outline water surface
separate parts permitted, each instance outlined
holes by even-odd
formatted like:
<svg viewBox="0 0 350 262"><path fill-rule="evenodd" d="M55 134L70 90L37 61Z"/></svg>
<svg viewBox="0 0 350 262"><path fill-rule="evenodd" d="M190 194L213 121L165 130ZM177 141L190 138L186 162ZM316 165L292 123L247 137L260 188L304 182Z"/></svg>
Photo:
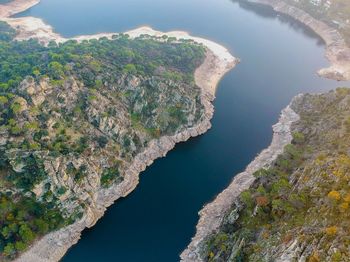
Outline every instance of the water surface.
<svg viewBox="0 0 350 262"><path fill-rule="evenodd" d="M143 261L160 262L177 261L179 254L186 246L194 234L199 210L218 193L226 187L236 173L242 171L258 152L269 145L272 135L271 125L275 123L282 108L286 106L294 95L303 92L321 92L341 85L334 81L318 78L315 73L320 68L328 64L324 57L324 47L321 40L312 32L291 19L278 15L268 8L243 6L228 0L48 0L43 0L40 4L21 15L31 15L42 18L64 36L70 36L103 32L121 32L143 25L149 25L156 29L164 31L175 30L185 30L194 35L208 38L224 45L236 56L243 61L221 81L218 89L212 129L204 135L179 145L164 158L158 160L141 175L141 181L137 189L125 199L120 200L108 210L103 218L91 229L85 230L79 243L70 250L63 260L68 262L91 261L113 261L134 262Z"/></svg>

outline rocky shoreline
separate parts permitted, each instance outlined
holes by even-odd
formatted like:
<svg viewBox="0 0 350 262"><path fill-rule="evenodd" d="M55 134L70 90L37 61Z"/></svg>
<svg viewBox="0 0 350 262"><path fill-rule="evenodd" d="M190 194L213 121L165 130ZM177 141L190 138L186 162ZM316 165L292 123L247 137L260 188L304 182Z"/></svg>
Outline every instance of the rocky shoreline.
<svg viewBox="0 0 350 262"><path fill-rule="evenodd" d="M192 40L205 46L207 50L205 61L195 72L195 81L202 91L201 100L205 110L202 121L195 126L187 129L173 136L166 136L156 140L151 141L147 149L137 155L126 172L123 182L107 189L102 189L96 193L93 205L90 206L82 219L69 226L48 234L36 242L25 252L14 261L36 262L59 261L65 254L70 247L78 242L82 231L87 227L92 227L104 214L106 208L114 203L118 199L126 196L135 189L139 182L139 174L143 171L158 158L163 157L178 143L186 141L190 138L204 134L211 126L210 120L213 116L214 108L211 102L214 100L216 87L223 76L237 64L239 60L232 56L227 49L211 41L205 39L193 37L187 33L178 31L163 33L152 29L148 27L141 27L131 31L126 32L132 39L145 34L158 37L165 35L179 39L185 39ZM14 0L11 4L7 4L4 10L1 6L0 20L6 21L19 32L16 40L24 40L32 38L38 39L43 44L47 44L52 40L59 42L70 40L63 37L53 31L52 27L46 24L40 19L31 17L15 18L8 17L18 12L21 12L41 1L35 0L29 2L21 0ZM78 41L103 37L111 38L115 33L102 34L83 36L72 38Z"/></svg>
<svg viewBox="0 0 350 262"><path fill-rule="evenodd" d="M289 16L307 26L323 39L326 44L326 57L331 64L329 68L324 68L318 71L318 75L323 77L340 81L345 81L350 80L350 49L341 35L336 29L332 28L325 23L314 18L306 12L296 7L290 5L280 0L246 0L247 2L261 4L269 6L278 12Z"/></svg>
<svg viewBox="0 0 350 262"><path fill-rule="evenodd" d="M192 239L186 250L181 255L181 261L196 262L202 261L200 256L203 240L218 229L226 212L232 205L241 192L249 188L255 180L253 173L262 168L268 167L283 151L284 147L292 141L291 126L295 121L298 121L299 117L290 106L293 102L282 111L282 112L278 123L273 126L273 137L272 142L269 147L261 152L247 167L245 171L235 176L230 185L222 192L218 195L214 201L206 205L200 212L200 218L196 228L196 234Z"/></svg>
<svg viewBox="0 0 350 262"><path fill-rule="evenodd" d="M245 171L237 175L229 186L222 192L218 195L214 201L208 204L199 212L200 218L196 228L196 233L187 247L181 254L181 261L186 261L197 262L202 261L200 258L201 245L204 239L210 234L219 228L221 222L226 212L240 193L249 188L255 180L253 174L257 170L270 165L283 150L284 146L290 143L292 139L290 128L293 122L297 121L300 117L291 109L290 105L282 111L279 121L273 128L274 133L272 142L270 146L259 154L247 167ZM346 45L345 41L337 31L324 23L315 19L305 12L295 7L289 5L279 0L247 0L247 2L267 5L272 7L275 11L292 17L309 27L325 41L326 45L326 58L331 62L331 66L318 71L319 76L340 81L346 81L350 79L350 48Z"/></svg>
<svg viewBox="0 0 350 262"><path fill-rule="evenodd" d="M77 243L84 228L93 226L98 219L102 217L107 207L114 203L118 198L126 196L135 189L139 181L139 173L145 170L147 166L151 165L155 159L162 157L178 143L185 141L192 137L205 133L211 126L210 121L215 111L211 102L215 96L215 89L222 76L235 66L239 61L230 55L226 49L215 43L204 39L191 37L185 32L174 32L164 33L155 31L148 27L142 27L135 30L127 32L131 37L137 37L143 34L157 36L166 35L181 38L190 39L203 44L208 48L206 60L197 70L195 74L196 83L202 88L202 101L206 112L202 122L196 126L170 137L165 137L152 141L147 149L136 157L126 173L124 181L120 184L105 190L98 192L94 206L90 208L81 220L65 228L47 235L38 241L15 261L35 262L60 260L71 246ZM293 122L298 120L298 116L289 106L282 111L279 122L274 127L274 134L272 144L260 154L247 168L244 172L236 176L228 188L218 195L215 201L205 206L200 213L200 218L197 228L197 232L190 245L181 255L182 261L201 261L199 258L200 244L206 236L217 229L225 212L229 208L236 197L253 183L254 179L252 175L256 170L269 165L282 151L284 146L291 141L290 127ZM277 11L291 16L308 26L323 38L327 45L326 57L333 64L328 68L322 69L318 72L320 76L338 80L350 80L350 51L339 33L325 24L316 20L302 10L288 5L279 0L259 0L255 1L247 0L251 2L255 2L271 6ZM4 20L19 31L18 40L23 40L36 37L41 43L46 44L52 40L63 42L69 40L54 32L51 26L47 25L40 19L31 17L15 18L9 18L14 14L25 10L40 2L40 0L27 1L23 0L15 0L11 3L12 9L0 10L0 20ZM82 36L72 38L79 41L102 37L113 37L111 33Z"/></svg>
<svg viewBox="0 0 350 262"><path fill-rule="evenodd" d="M63 229L48 234L38 241L27 251L14 261L23 262L36 262L59 261L71 246L77 243L80 238L82 231L87 227L92 227L103 215L107 207L111 205L119 198L125 197L135 189L139 182L139 174L152 164L154 160L165 156L167 152L174 148L177 143L186 141L192 137L198 136L205 133L211 126L210 120L213 116L214 110L213 106L211 102L214 98L213 92L218 82L214 83L207 82L207 86L202 86L202 92L201 99L205 109L205 114L202 121L197 125L173 136L168 136L162 137L158 140L154 140L149 144L148 148L136 156L133 162L125 173L124 181L119 184L97 192L94 205L89 207L88 211L81 220ZM207 68L221 68L225 70L220 72L216 71L217 79L220 80L223 75L234 67L238 61L232 57L232 61L222 60L217 57L210 50L203 65L196 70L196 82L200 81L197 76L204 75L210 75L215 72L200 71Z"/></svg>

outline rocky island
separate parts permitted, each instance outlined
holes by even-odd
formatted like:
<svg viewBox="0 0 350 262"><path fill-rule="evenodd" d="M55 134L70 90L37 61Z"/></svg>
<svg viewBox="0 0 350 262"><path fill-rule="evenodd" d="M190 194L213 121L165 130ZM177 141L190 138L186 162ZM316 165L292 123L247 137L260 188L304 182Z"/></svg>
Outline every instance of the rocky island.
<svg viewBox="0 0 350 262"><path fill-rule="evenodd" d="M2 58L0 65L0 116L1 232L0 236L1 260L32 261L58 261L72 245L77 242L83 229L94 225L112 203L119 198L127 196L138 184L140 173L157 158L164 156L177 143L206 132L211 127L210 120L214 114L211 102L215 96L215 89L222 76L238 62L225 48L208 40L192 37L184 32L161 33L144 27L122 34L103 34L66 39L55 33L52 28L39 19L30 17L18 18L8 17L37 3L33 1L14 0L0 6L0 54Z"/></svg>

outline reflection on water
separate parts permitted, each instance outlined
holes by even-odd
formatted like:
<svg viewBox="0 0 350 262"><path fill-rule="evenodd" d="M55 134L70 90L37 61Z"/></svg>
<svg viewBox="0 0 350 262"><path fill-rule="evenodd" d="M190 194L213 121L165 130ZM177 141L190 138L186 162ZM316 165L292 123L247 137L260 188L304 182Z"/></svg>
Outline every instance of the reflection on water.
<svg viewBox="0 0 350 262"><path fill-rule="evenodd" d="M300 22L287 15L274 11L272 7L262 4L258 3L248 2L244 0L230 0L234 3L238 3L241 8L248 11L251 11L260 16L266 18L271 18L276 19L276 18L282 23L288 24L288 25L296 31L303 33L306 36L312 38L317 39L317 45L320 46L325 45L325 43L323 39L319 36L310 28L306 26Z"/></svg>

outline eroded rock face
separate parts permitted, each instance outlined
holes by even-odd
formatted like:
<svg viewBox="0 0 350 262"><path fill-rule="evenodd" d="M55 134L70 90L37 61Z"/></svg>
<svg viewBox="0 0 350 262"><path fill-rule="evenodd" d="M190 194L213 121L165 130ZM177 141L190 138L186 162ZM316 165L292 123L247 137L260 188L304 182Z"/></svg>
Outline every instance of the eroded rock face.
<svg viewBox="0 0 350 262"><path fill-rule="evenodd" d="M72 79L57 91L50 89L57 105L56 97L60 97L58 102L62 103L62 107L74 111L76 107L70 107L71 102L82 97L84 93L93 97L85 107L86 116L85 121L91 124L81 124L79 116L74 118L74 130L82 130L83 134L90 134L95 138L103 135L111 139L103 148L93 138L83 156L64 156L53 158L45 155L45 168L50 174L50 181L55 187L63 185L68 189L59 198L64 209L71 212L80 209L82 216L78 221L71 225L55 232L49 234L35 244L32 248L16 260L21 261L58 261L68 249L79 240L81 232L84 228L93 226L111 204L118 198L127 196L137 185L139 181L139 174L157 158L162 157L178 143L206 132L211 126L210 120L213 115L214 109L211 102L214 98L215 86L222 76L239 61L232 57L228 60L228 54L222 59L207 49L208 53L203 65L198 68L195 75L197 84L202 76L213 73L216 77L212 81L208 81L199 88L192 89L189 93L188 87L171 81L164 83L160 83L155 76L149 79L130 77L121 78L115 85L106 86L108 93L103 91L93 94L77 81ZM101 186L101 175L103 171L114 166L117 158L119 174L117 182L107 187ZM62 112L51 112L51 118L47 121L50 132L44 139L49 139L51 132L55 132L57 119L62 118ZM67 170L78 170L84 165L84 177L77 183L72 175ZM27 84L23 83L24 91L29 89L34 97L39 92L33 92L32 82L28 80ZM38 196L44 193L39 185L34 191ZM65 89L74 90L69 96L62 96ZM181 111L180 117L175 117L174 109ZM158 103L158 107L154 108L150 107L153 101ZM126 135L130 139L127 145L124 144ZM216 72L200 72L209 68ZM74 132L70 135L76 138L80 137ZM130 114L130 108L137 116ZM109 105L113 105L112 109L108 111ZM144 113L144 108L148 108L147 113ZM152 128L150 133L146 128ZM46 85L39 82L40 86ZM155 121L159 126L154 126ZM40 89L34 86L34 90ZM42 105L48 102L44 101Z"/></svg>
<svg viewBox="0 0 350 262"><path fill-rule="evenodd" d="M99 91L87 88L81 83L72 77L68 79L58 86L50 84L48 79L44 79L37 83L29 77L21 83L18 96L15 100L21 107L16 120L20 128L24 128L29 123L38 123L47 127L47 133L41 136L40 141L42 149L31 153L42 163L47 176L33 191L39 200L48 192L59 200L61 208L67 215L75 212L80 213L89 210L93 218L97 199L101 188L111 185L115 181L121 182L131 167L131 163L140 171L148 164L146 159L156 159L172 148L176 140L185 140L205 130L189 129L205 118L203 105L200 99L200 89L196 87L189 93L187 85L172 81L164 82L157 77L145 78L123 75L115 85L101 86ZM15 171L21 173L25 165L23 149L12 149L5 152L10 160ZM7 135L2 136L2 144L9 143L20 143L27 140L31 143L36 143L36 130L26 132L26 137L12 136L7 140ZM144 160L139 154L148 146L155 149L149 150ZM102 179L108 169L116 174L110 174L113 178ZM167 138L167 134L181 134L179 139L173 139ZM40 114L36 113L34 109L40 108ZM50 147L56 147L54 155ZM97 219L91 218L91 225Z"/></svg>

